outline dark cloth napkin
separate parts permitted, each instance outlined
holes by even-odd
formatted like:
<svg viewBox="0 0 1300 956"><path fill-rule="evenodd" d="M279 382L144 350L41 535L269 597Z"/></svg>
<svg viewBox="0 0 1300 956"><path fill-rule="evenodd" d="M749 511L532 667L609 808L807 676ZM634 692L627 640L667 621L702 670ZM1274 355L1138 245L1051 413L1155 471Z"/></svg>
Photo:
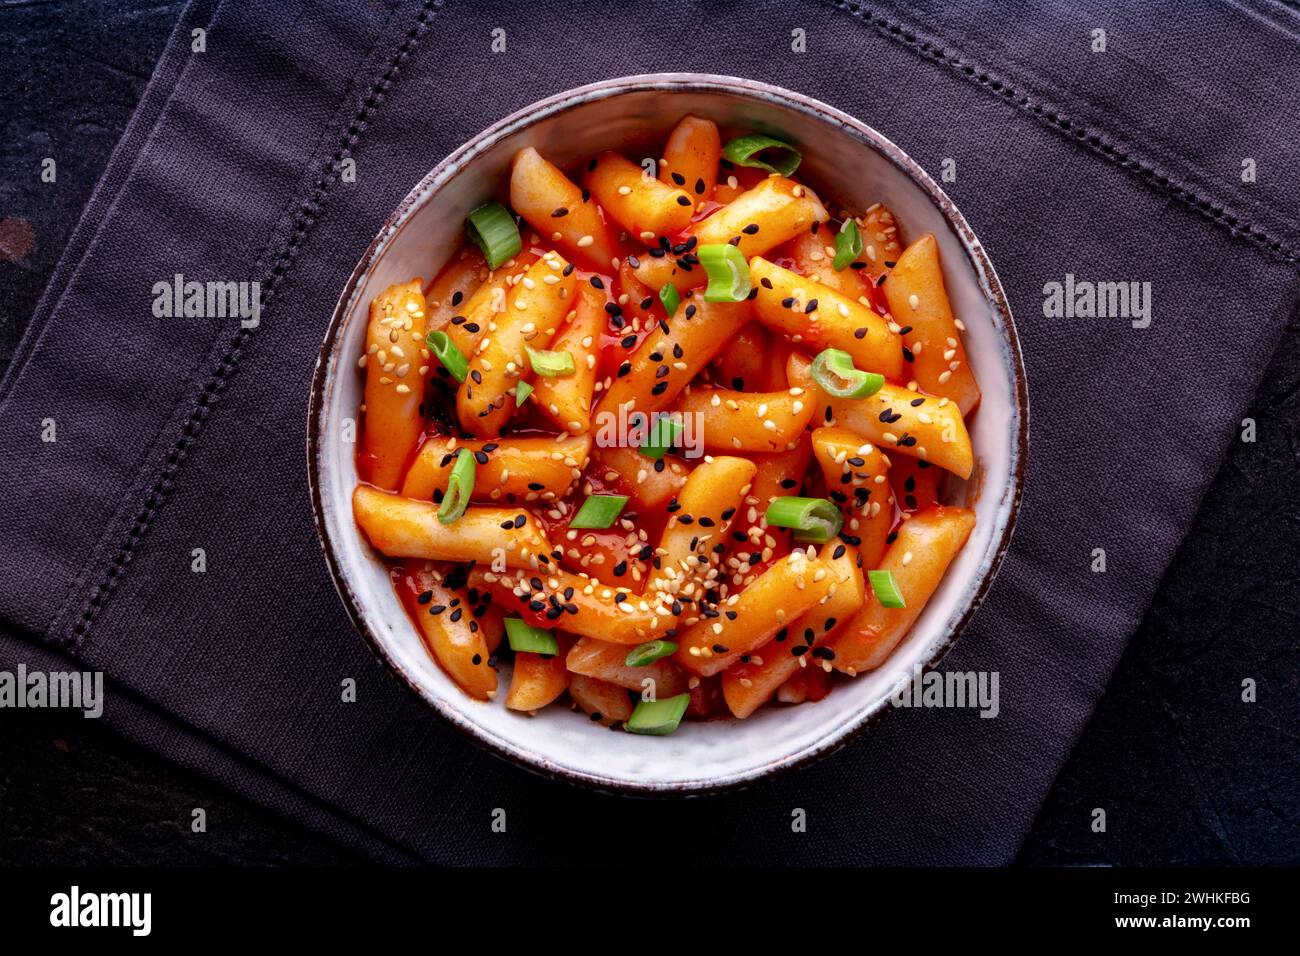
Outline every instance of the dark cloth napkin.
<svg viewBox="0 0 1300 956"><path fill-rule="evenodd" d="M0 392L5 507L0 508L0 666L101 668L110 678L105 718L126 735L384 861L493 864L646 859L722 863L1004 863L1012 858L1196 510L1300 292L1300 14L1266 0L1173 7L1155 3L993 4L778 2L522 5L501 0L290 4L193 0L60 265ZM1016 538L988 600L942 667L1000 672L1001 715L982 720L974 710L901 710L817 765L736 792L697 800L637 801L586 792L535 777L488 755L432 714L384 670L353 631L332 586L313 531L304 456L308 384L324 329L344 280L390 211L431 166L483 127L538 98L600 78L668 70L726 73L774 83L823 99L882 130L938 178L950 159L957 178L944 184L987 247L1016 313L1032 393L1031 462ZM265 298L260 322L155 317L152 288L179 273L192 280L260 280ZM1150 282L1153 322L1044 316L1044 284L1082 279ZM507 810L507 833L492 832L493 808ZM791 832L792 809L806 810L807 832ZM356 703L340 700L346 678L358 682Z"/></svg>

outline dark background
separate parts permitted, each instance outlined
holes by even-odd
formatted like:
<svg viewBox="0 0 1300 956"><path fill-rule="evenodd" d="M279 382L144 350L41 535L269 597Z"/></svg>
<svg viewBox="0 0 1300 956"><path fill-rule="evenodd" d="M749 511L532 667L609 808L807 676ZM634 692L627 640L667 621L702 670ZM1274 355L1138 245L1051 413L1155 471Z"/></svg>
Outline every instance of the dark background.
<svg viewBox="0 0 1300 956"><path fill-rule="evenodd" d="M1295 640L1300 614L1300 435L1300 317L1294 315L1250 414L1258 422L1256 443L1234 442L1201 512L1075 751L1049 796L1019 859L1028 864L1300 863L1300 662ZM0 219L8 222L0 232L0 368L8 362L59 256L144 87L184 3L106 0L61 3L0 0ZM115 736L106 726L65 712L0 711L0 864L226 863L359 863L351 853ZM195 806L223 822L196 841L188 828ZM47 155L58 160L58 187L40 184L40 162ZM35 248L20 256L17 219L31 223ZM1258 703L1241 704L1241 681L1248 676L1257 682ZM1107 833L1091 832L1092 810L1106 809Z"/></svg>

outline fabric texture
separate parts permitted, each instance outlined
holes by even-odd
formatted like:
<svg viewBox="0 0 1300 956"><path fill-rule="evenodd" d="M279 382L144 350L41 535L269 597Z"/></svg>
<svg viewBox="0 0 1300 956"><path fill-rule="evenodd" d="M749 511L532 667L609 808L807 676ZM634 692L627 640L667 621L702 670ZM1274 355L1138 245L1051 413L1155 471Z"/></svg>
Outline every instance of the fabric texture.
<svg viewBox="0 0 1300 956"><path fill-rule="evenodd" d="M633 814L660 858L711 863L1007 863L1013 856L1193 516L1300 292L1300 38L1300 14L1266 0L1210 5L1175 23L1154 4L985 5L729 2L612 9L581 2L562 15L500 1L285 5L196 0L185 14L0 387L0 436L10 507L0 510L0 666L81 666L105 670L112 693L104 716L125 734L384 861L465 864L608 862ZM345 279L388 214L430 167L485 126L543 96L605 77L671 70L727 73L785 86L842 108L889 136L934 174L953 159L957 180L943 183L986 246L1014 309L1030 383L1032 456L1014 544L985 604L942 668L1000 671L1001 715L992 721L963 710L901 710L819 764L740 791L693 801L631 801L542 780L489 756L425 709L380 666L348 623L315 542L304 455L308 385L324 329ZM153 316L152 288L175 276L262 282L261 325ZM1151 282L1153 319L1146 329L1121 319L1043 317L1044 283L1080 279ZM794 807L808 812L807 833L790 832ZM358 681L357 702L339 701L344 678ZM508 833L489 827L496 807L508 810ZM191 572L193 549L204 549L207 573ZM804 30L808 52L791 51L792 30ZM506 30L506 53L491 52L495 28ZM1092 571L1094 549L1106 550L1107 572ZM343 160L355 162L355 183L339 177Z"/></svg>

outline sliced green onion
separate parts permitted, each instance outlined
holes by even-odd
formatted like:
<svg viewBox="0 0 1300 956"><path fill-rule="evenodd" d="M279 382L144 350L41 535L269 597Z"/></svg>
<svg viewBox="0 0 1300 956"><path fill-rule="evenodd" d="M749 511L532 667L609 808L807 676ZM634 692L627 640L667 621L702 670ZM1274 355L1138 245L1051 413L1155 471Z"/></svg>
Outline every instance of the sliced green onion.
<svg viewBox="0 0 1300 956"><path fill-rule="evenodd" d="M670 317L674 316L680 304L680 296L674 284L672 283L667 283L659 290L659 298L665 309L668 316Z"/></svg>
<svg viewBox="0 0 1300 956"><path fill-rule="evenodd" d="M500 202L490 201L474 209L467 218L466 225L470 239L482 250L491 269L495 269L519 253L522 247L521 238L517 224L510 212Z"/></svg>
<svg viewBox="0 0 1300 956"><path fill-rule="evenodd" d="M523 381L519 381L515 388L515 394L517 406L521 406L528 398L533 393L534 389L530 383Z"/></svg>
<svg viewBox="0 0 1300 956"><path fill-rule="evenodd" d="M447 488L437 513L440 522L446 524L454 523L463 515L469 504L475 486L476 466L474 454L468 449L462 448L457 452L457 459L450 472Z"/></svg>
<svg viewBox="0 0 1300 956"><path fill-rule="evenodd" d="M835 240L835 252L832 265L834 270L839 271L843 270L861 254L863 249L862 237L856 221L849 217L844 223Z"/></svg>
<svg viewBox="0 0 1300 956"><path fill-rule="evenodd" d="M811 375L820 389L834 398L861 398L869 396L880 390L886 381L882 374L859 371L853 364L852 356L846 351L835 349L825 349L816 356L811 367Z"/></svg>
<svg viewBox="0 0 1300 956"><path fill-rule="evenodd" d="M791 176L801 163L802 155L797 149L779 140L759 134L753 134L736 138L727 143L722 152L723 158L741 166L762 169L785 176Z"/></svg>
<svg viewBox="0 0 1300 956"><path fill-rule="evenodd" d="M629 499L627 495L590 495L585 500L570 522L570 527L580 529L602 529L611 527L622 511Z"/></svg>
<svg viewBox="0 0 1300 956"><path fill-rule="evenodd" d="M511 649L516 652L524 652L555 656L559 651L557 640L551 631L531 625L519 618L508 618L504 622Z"/></svg>
<svg viewBox="0 0 1300 956"><path fill-rule="evenodd" d="M645 443L639 450L640 454L653 460L660 460L670 448L680 443L683 431L683 425L680 420L669 415L660 414L655 417Z"/></svg>
<svg viewBox="0 0 1300 956"><path fill-rule="evenodd" d="M426 343L430 351L455 379L459 382L464 382L468 374L468 361L448 335L442 331L429 332L426 338Z"/></svg>
<svg viewBox="0 0 1300 956"><path fill-rule="evenodd" d="M573 355L568 351L552 351L536 350L526 347L527 352L533 371L538 375L545 377L560 377L574 374L576 369Z"/></svg>
<svg viewBox="0 0 1300 956"><path fill-rule="evenodd" d="M906 604L891 571L887 570L868 570L868 578L873 592L883 607L898 609L905 608Z"/></svg>
<svg viewBox="0 0 1300 956"><path fill-rule="evenodd" d="M655 640L635 647L627 654L625 664L629 667L641 667L648 666L656 661L669 656L676 652L678 645L672 641L662 640Z"/></svg>
<svg viewBox="0 0 1300 956"><path fill-rule="evenodd" d="M703 295L707 302L740 302L746 299L752 289L748 264L740 248L729 243L700 245L696 253L708 276L708 287Z"/></svg>
<svg viewBox="0 0 1300 956"><path fill-rule="evenodd" d="M639 701L625 724L625 730L631 733L647 735L668 735L676 730L690 701L690 693L684 693L673 697L652 701Z"/></svg>
<svg viewBox="0 0 1300 956"><path fill-rule="evenodd" d="M786 496L773 499L764 516L769 526L795 529L795 540L813 543L823 543L832 539L840 532L843 524L843 517L838 507L828 499Z"/></svg>

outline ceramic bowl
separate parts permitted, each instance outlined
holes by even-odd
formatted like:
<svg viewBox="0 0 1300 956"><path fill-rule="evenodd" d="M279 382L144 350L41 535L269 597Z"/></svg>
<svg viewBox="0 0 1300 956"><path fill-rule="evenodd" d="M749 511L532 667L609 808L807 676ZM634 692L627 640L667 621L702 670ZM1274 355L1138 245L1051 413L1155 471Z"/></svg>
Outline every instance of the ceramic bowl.
<svg viewBox="0 0 1300 956"><path fill-rule="evenodd" d="M550 97L494 124L437 165L398 206L351 275L329 325L313 381L309 429L309 464L316 523L334 581L358 629L402 681L438 713L495 753L544 774L597 788L643 794L685 794L743 784L833 751L889 707L889 699L916 668L935 664L956 639L983 599L1009 543L1021 492L1027 449L1027 390L1012 317L997 276L969 225L932 179L895 144L852 117L800 94L740 78L690 74L658 74L605 81ZM606 149L661 140L687 112L710 118L725 128L771 133L802 148L805 159L799 173L830 203L861 209L880 200L893 207L906 240L929 231L937 237L953 309L966 325L966 346L984 396L970 424L976 464L971 480L952 484L950 495L978 513L975 530L911 632L884 666L841 685L820 703L764 708L746 720L686 722L670 737L643 737L603 728L567 707L551 707L531 718L505 709L502 699L482 703L463 694L431 658L394 592L385 566L354 525L349 498L358 478L346 420L356 421L364 383L355 363L363 348L368 303L381 289L416 275L431 279L462 241L465 214L500 187L514 152L531 145L562 167Z"/></svg>

